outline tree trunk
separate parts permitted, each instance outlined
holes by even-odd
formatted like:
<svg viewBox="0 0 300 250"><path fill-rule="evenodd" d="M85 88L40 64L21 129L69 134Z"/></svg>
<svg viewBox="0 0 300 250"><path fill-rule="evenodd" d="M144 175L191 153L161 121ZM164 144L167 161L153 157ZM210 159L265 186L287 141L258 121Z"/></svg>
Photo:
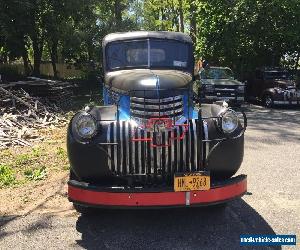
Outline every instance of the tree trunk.
<svg viewBox="0 0 300 250"><path fill-rule="evenodd" d="M194 44L196 44L197 29L196 16L196 6L194 2L194 0L190 0L190 10L189 8L190 16L190 35L192 39Z"/></svg>
<svg viewBox="0 0 300 250"><path fill-rule="evenodd" d="M115 0L114 4L114 8L115 22L117 28L120 29L120 25L122 24L122 4L120 0Z"/></svg>
<svg viewBox="0 0 300 250"><path fill-rule="evenodd" d="M165 30L165 22L164 22L166 19L166 15L164 11L164 8L161 8L161 30Z"/></svg>
<svg viewBox="0 0 300 250"><path fill-rule="evenodd" d="M179 0L179 15L180 31L183 32L184 32L184 20L183 11L182 0Z"/></svg>
<svg viewBox="0 0 300 250"><path fill-rule="evenodd" d="M43 45L44 43L42 39L39 43L37 36L32 39L33 44L34 58L34 64L33 75L38 76L40 75L40 68L42 55L43 49Z"/></svg>
<svg viewBox="0 0 300 250"><path fill-rule="evenodd" d="M48 45L48 46L51 58L51 62L53 70L54 78L58 78L58 76L57 65L56 65L58 61L58 51L57 53L58 47L58 41L54 41L50 42L49 40Z"/></svg>
<svg viewBox="0 0 300 250"><path fill-rule="evenodd" d="M22 56L23 61L24 69L25 76L29 76L31 72L29 64L29 60L27 51L23 51Z"/></svg>

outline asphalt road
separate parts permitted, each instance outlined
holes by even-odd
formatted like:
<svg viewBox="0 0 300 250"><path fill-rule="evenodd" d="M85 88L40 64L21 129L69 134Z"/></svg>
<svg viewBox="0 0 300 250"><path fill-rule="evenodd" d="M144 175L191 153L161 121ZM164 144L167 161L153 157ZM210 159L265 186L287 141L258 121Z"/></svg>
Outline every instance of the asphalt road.
<svg viewBox="0 0 300 250"><path fill-rule="evenodd" d="M300 110L293 110L283 109L269 110L259 107L245 108L249 119L249 126L246 134L245 157L240 172L248 175L248 189L249 193L242 198L229 204L225 210L210 208L205 208L131 211L101 210L98 215L88 216L81 216L72 210L62 192L51 197L37 209L22 217L12 217L2 218L0 229L0 249L135 249L235 249L239 247L239 234L297 234L299 242L300 229Z"/></svg>

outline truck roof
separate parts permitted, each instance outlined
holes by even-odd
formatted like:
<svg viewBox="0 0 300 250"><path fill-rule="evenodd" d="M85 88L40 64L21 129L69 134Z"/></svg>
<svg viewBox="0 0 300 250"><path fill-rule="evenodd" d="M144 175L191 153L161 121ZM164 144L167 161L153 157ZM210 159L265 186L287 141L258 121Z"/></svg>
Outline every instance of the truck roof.
<svg viewBox="0 0 300 250"><path fill-rule="evenodd" d="M179 32L158 31L135 31L131 32L126 32L112 33L107 35L103 40L103 47L107 45L107 43L109 43L115 41L119 41L137 39L157 38L158 39L167 39L176 40L188 43L193 43L192 40L189 35Z"/></svg>

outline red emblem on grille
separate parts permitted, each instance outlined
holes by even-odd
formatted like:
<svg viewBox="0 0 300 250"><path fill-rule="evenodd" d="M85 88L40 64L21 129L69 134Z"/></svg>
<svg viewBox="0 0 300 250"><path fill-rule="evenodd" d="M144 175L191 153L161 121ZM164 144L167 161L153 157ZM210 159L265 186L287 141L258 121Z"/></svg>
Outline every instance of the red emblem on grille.
<svg viewBox="0 0 300 250"><path fill-rule="evenodd" d="M189 125L187 124L183 124L177 125L173 122L172 118L167 118L159 117L157 118L150 118L146 125L143 129L148 130L150 130L154 132L156 136L155 135L156 140L155 141L153 137L137 138L133 138L132 141L135 142L151 142L150 146L153 147L168 147L171 145L171 141L174 140L183 140L188 130ZM169 131L171 132L171 136L170 136L167 144L163 143L162 142L162 133L164 132L168 133ZM177 127L183 127L183 132L179 135L175 136L174 129Z"/></svg>

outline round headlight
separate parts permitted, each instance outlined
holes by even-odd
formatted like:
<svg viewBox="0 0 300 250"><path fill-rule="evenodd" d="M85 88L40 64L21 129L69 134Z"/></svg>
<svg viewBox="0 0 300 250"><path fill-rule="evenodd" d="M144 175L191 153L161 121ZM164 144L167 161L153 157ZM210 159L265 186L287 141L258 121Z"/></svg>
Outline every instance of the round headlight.
<svg viewBox="0 0 300 250"><path fill-rule="evenodd" d="M239 122L239 120L237 114L232 110L226 110L221 116L221 125L223 132L224 132L229 134L233 132L237 129Z"/></svg>
<svg viewBox="0 0 300 250"><path fill-rule="evenodd" d="M76 131L80 137L84 138L86 139L91 138L96 134L97 130L97 125L95 120L92 116L88 114L84 114L84 115L79 116L75 122L75 125Z"/></svg>

